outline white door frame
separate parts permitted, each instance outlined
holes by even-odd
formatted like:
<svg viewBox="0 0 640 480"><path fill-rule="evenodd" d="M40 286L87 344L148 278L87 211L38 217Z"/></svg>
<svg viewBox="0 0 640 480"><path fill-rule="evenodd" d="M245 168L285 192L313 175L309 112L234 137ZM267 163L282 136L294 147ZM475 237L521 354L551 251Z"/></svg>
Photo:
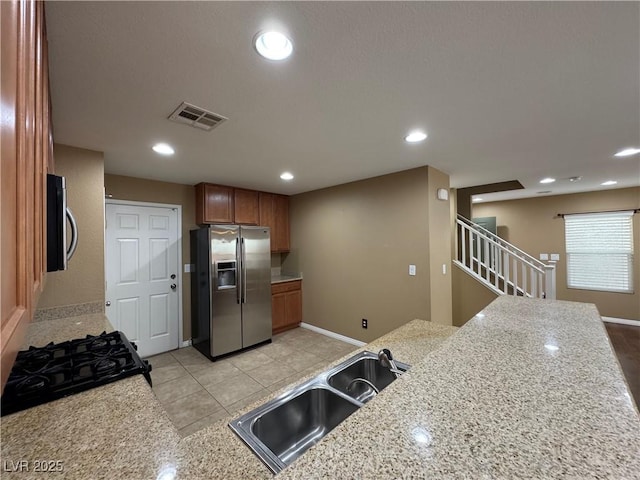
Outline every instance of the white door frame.
<svg viewBox="0 0 640 480"><path fill-rule="evenodd" d="M179 328L178 347L181 348L188 346L189 342L184 343L183 336L183 316L182 289L183 283L182 268L182 206L175 204L169 204L149 202L135 201L105 198L105 222L106 220L106 204L128 205L133 206L150 207L169 208L177 210L177 223L178 233L177 237L178 265L178 283L180 287L178 290L178 316ZM107 262L106 253L106 224L105 227L105 250L104 254L105 266L105 277L106 275ZM105 280L105 297L106 295L106 278Z"/></svg>

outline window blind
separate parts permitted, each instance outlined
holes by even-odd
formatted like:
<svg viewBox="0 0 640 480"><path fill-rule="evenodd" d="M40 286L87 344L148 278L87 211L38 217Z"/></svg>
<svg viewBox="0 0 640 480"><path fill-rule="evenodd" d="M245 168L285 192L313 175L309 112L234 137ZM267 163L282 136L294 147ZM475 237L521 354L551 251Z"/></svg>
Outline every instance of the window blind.
<svg viewBox="0 0 640 480"><path fill-rule="evenodd" d="M629 293L633 292L633 237L632 222L633 210L623 212L565 215L565 236L567 259L567 278L568 288Z"/></svg>

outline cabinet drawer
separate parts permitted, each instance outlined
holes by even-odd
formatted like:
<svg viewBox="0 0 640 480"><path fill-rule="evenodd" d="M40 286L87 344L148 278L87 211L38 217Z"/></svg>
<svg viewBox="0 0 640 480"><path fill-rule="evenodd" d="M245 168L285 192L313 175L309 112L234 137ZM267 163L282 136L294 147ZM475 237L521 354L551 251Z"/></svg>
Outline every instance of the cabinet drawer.
<svg viewBox="0 0 640 480"><path fill-rule="evenodd" d="M301 290L301 280L293 280L295 281L284 282L272 285L272 294L276 294L288 292L290 291Z"/></svg>

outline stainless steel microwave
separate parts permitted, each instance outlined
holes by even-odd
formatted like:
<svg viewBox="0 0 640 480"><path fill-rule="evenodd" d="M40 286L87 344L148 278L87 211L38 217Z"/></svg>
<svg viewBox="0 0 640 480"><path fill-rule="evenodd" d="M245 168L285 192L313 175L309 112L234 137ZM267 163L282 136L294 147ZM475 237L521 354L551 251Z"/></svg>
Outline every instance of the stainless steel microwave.
<svg viewBox="0 0 640 480"><path fill-rule="evenodd" d="M64 177L48 174L47 177L47 200L46 204L47 224L47 272L66 270L68 266L68 262L75 252L78 240L78 231L76 222L74 217L67 205L66 182ZM69 246L67 246L67 218L70 225L71 238Z"/></svg>

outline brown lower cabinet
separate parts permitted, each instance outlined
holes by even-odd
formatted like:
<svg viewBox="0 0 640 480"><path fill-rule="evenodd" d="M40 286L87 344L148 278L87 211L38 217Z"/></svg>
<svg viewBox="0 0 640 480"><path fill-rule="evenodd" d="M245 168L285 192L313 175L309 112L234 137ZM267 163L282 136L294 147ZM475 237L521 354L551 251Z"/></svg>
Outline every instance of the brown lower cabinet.
<svg viewBox="0 0 640 480"><path fill-rule="evenodd" d="M300 279L295 281L285 282L272 285L272 333L276 334L299 326L302 320L302 289Z"/></svg>

